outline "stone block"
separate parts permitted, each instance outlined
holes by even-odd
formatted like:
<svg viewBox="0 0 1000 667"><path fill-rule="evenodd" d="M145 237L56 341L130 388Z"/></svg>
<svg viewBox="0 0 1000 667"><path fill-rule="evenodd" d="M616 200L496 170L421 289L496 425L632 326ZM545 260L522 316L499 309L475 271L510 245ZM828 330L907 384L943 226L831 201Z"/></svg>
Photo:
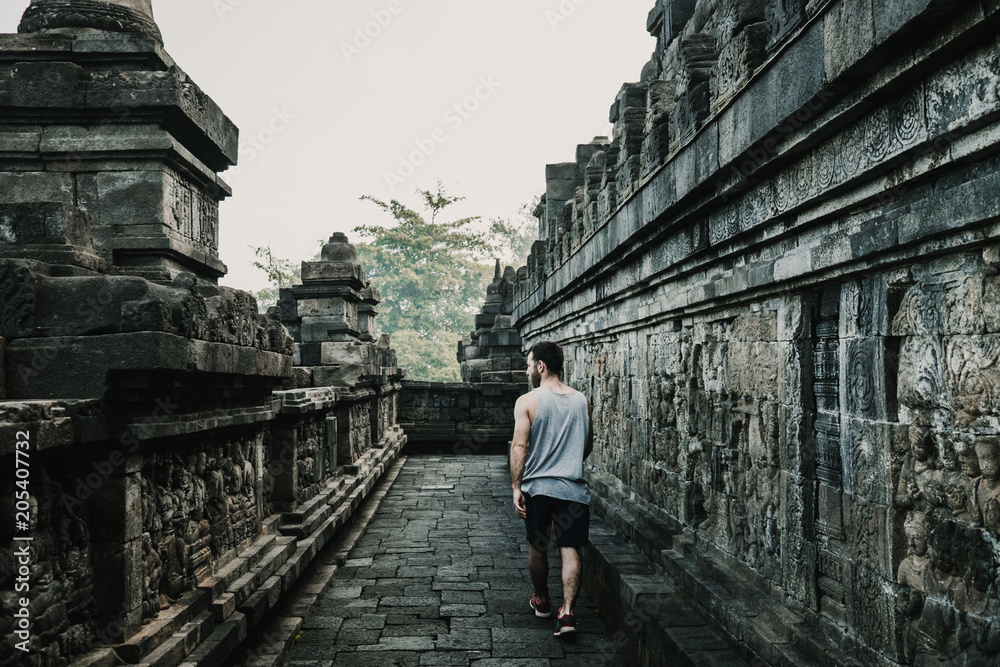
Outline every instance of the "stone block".
<svg viewBox="0 0 1000 667"><path fill-rule="evenodd" d="M279 295L277 305L280 310L280 318L283 323L290 323L297 322L299 318L297 307L297 302L294 297L292 289L283 288L279 290Z"/></svg>
<svg viewBox="0 0 1000 667"><path fill-rule="evenodd" d="M898 471L892 467L892 429L891 424L844 417L842 421L841 449L846 458L843 462L843 487L845 492L861 498L873 505L890 506L893 502L893 497L898 486Z"/></svg>
<svg viewBox="0 0 1000 667"><path fill-rule="evenodd" d="M302 262L302 279L304 286L313 283L324 283L343 282L360 290L364 282L363 270L357 265L341 262L322 262Z"/></svg>
<svg viewBox="0 0 1000 667"><path fill-rule="evenodd" d="M996 111L1000 102L992 88L998 63L995 49L985 46L967 55L955 66L941 69L929 78L926 91L928 128L933 136L944 134ZM926 4L922 1L914 4Z"/></svg>
<svg viewBox="0 0 1000 667"><path fill-rule="evenodd" d="M73 176L69 174L46 172L0 172L0 203L27 204L34 204L40 202L59 203L72 206L74 202L74 181Z"/></svg>
<svg viewBox="0 0 1000 667"><path fill-rule="evenodd" d="M843 0L825 14L824 21L825 63L827 80L832 82L856 64L875 47L875 26L873 6L873 0Z"/></svg>
<svg viewBox="0 0 1000 667"><path fill-rule="evenodd" d="M750 77L766 58L767 30L763 23L755 23L740 31L734 38L723 45L710 82L712 109L718 110L725 106L746 84ZM729 3L736 6L741 6L745 3Z"/></svg>
<svg viewBox="0 0 1000 667"><path fill-rule="evenodd" d="M358 341L351 341L347 342L327 342L321 343L321 364L326 365L350 365L359 366L371 365L376 362L376 349L372 344Z"/></svg>
<svg viewBox="0 0 1000 667"><path fill-rule="evenodd" d="M76 178L78 205L92 217L95 244L100 251L126 270L134 266L161 267L169 280L182 271L173 267L172 261L185 263L197 276L213 281L225 273L225 266L218 258L218 199L202 187L170 170L89 172Z"/></svg>
<svg viewBox="0 0 1000 667"><path fill-rule="evenodd" d="M105 263L94 250L89 217L77 208L59 203L35 203L31 204L0 204L0 257L13 257L36 260L53 264L72 265L94 270L105 270Z"/></svg>
<svg viewBox="0 0 1000 667"><path fill-rule="evenodd" d="M854 627L868 646L877 647L880 652L891 661L901 664L905 662L904 651L904 631L908 624L905 605L896 604L904 592L901 587L882 577L867 564L860 562L852 565L852 575L853 585L848 590L848 603Z"/></svg>
<svg viewBox="0 0 1000 667"><path fill-rule="evenodd" d="M931 19L944 13L949 9L949 3L943 3L936 0L892 0L885 2L881 2L874 18L876 39L877 43L881 44L903 30L916 19L921 17Z"/></svg>
<svg viewBox="0 0 1000 667"><path fill-rule="evenodd" d="M848 413L857 417L883 421L895 420L897 409L897 352L890 347L891 341L881 337L869 337L846 340L841 343L841 376L844 380L845 406Z"/></svg>
<svg viewBox="0 0 1000 667"><path fill-rule="evenodd" d="M111 335L40 339L20 339L9 343L7 355L7 384L10 397L33 399L102 398L112 385L112 371L160 370L196 370L209 373L235 374L252 367L259 377L282 378L291 376L291 357L246 347L188 339L176 335L157 332L140 332ZM41 355L51 360L44 368L61 368L60 374L38 372L35 368Z"/></svg>
<svg viewBox="0 0 1000 667"><path fill-rule="evenodd" d="M767 0L765 7L765 15L771 37L770 50L774 51L783 42L798 28L805 22L806 0Z"/></svg>
<svg viewBox="0 0 1000 667"><path fill-rule="evenodd" d="M298 356L296 360L296 365L305 366L318 366L322 364L322 343L315 342L296 344L296 351Z"/></svg>
<svg viewBox="0 0 1000 667"><path fill-rule="evenodd" d="M93 464L86 481L88 485L93 491L93 495L88 501L93 510L102 516L102 521L91 526L91 532L95 541L108 542L130 542L141 537L143 532L142 517L142 496L141 481L138 474L112 474L100 481L104 473L114 467L107 457ZM93 482L98 481L95 490Z"/></svg>
<svg viewBox="0 0 1000 667"><path fill-rule="evenodd" d="M21 62L13 65L10 71L11 81L11 106L26 108L37 108L74 109L84 107L86 102L86 74L83 68L73 63L65 62Z"/></svg>
<svg viewBox="0 0 1000 667"><path fill-rule="evenodd" d="M313 317L311 318L303 319L299 328L300 334L299 340L312 343L341 342L347 346L351 340L356 340L358 333L357 320L343 317Z"/></svg>
<svg viewBox="0 0 1000 667"><path fill-rule="evenodd" d="M44 203L0 204L0 244L7 245L29 246L34 245L67 245L85 248L93 244L90 232L90 219L85 213L74 207L63 203Z"/></svg>
<svg viewBox="0 0 1000 667"><path fill-rule="evenodd" d="M298 300L296 311L299 318L335 318L340 319L357 317L357 306L349 303L342 297L327 297L325 298L305 298Z"/></svg>

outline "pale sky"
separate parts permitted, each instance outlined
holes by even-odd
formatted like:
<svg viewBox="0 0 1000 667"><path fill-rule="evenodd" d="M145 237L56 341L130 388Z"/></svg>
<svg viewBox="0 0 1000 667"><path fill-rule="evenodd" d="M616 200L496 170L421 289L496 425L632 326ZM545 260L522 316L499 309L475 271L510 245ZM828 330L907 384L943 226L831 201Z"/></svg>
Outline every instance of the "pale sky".
<svg viewBox="0 0 1000 667"><path fill-rule="evenodd" d="M334 231L350 233L356 225L390 222L375 206L358 200L363 193L416 205L415 188L433 188L439 178L451 193L467 197L454 216L514 217L522 205L544 191L544 165L574 160L575 146L610 132L607 112L621 84L637 80L656 43L644 28L653 0L228 0L153 0L154 11L169 54L241 129L240 166L224 175L235 193L221 208L220 254L230 273L221 283L253 291L267 285L263 274L252 267L251 245L270 245L277 255L297 261L310 258ZM1 0L0 32L14 32L28 0ZM399 157L422 163L410 173ZM387 172L407 177L389 184ZM366 29L375 37L357 38Z"/></svg>

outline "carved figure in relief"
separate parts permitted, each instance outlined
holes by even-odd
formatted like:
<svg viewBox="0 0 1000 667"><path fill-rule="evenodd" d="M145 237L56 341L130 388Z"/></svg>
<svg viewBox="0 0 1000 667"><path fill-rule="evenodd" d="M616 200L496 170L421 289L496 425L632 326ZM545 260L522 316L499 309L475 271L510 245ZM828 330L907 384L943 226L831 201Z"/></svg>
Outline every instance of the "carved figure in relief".
<svg viewBox="0 0 1000 667"><path fill-rule="evenodd" d="M934 597L941 598L953 599L958 588L962 582L956 571L957 560L955 551L965 547L957 542L956 524L949 522L937 526L931 535L931 568L927 581L927 592Z"/></svg>
<svg viewBox="0 0 1000 667"><path fill-rule="evenodd" d="M1000 535L1000 437L982 437L974 445L982 475L976 486L976 504L981 515L983 525L995 535Z"/></svg>
<svg viewBox="0 0 1000 667"><path fill-rule="evenodd" d="M954 627L954 612L934 601L927 600L923 611L918 620L914 621L907 632L905 654L908 664L928 665L940 662L936 658L945 650L948 639L952 634Z"/></svg>
<svg viewBox="0 0 1000 667"><path fill-rule="evenodd" d="M162 560L157 552L153 547L151 536L147 533L142 536L142 546L145 556L145 574L144 581L145 587L142 611L143 619L148 619L157 615L159 611L169 606L166 597L160 593L161 582L163 574Z"/></svg>
<svg viewBox="0 0 1000 667"><path fill-rule="evenodd" d="M964 476L958 475L949 475L949 479L945 490L948 506L955 520L965 523L970 523L978 520L970 509L973 508L968 487L970 484Z"/></svg>
<svg viewBox="0 0 1000 667"><path fill-rule="evenodd" d="M158 509L158 514L163 524L163 528L169 530L177 512L178 508L178 504L177 499L170 489L170 483L173 478L173 467L170 462L166 462L162 469L163 473L162 478L165 483L157 484L156 494Z"/></svg>
<svg viewBox="0 0 1000 667"><path fill-rule="evenodd" d="M185 518L191 513L194 499L194 490L193 477L186 468L180 465L174 466L173 487L176 491L176 496L178 504L176 514L178 519Z"/></svg>
<svg viewBox="0 0 1000 667"><path fill-rule="evenodd" d="M214 447L212 457L208 460L207 503L207 515L211 526L212 538L212 549L214 554L218 555L227 541L228 523L228 515L225 490L225 477L220 467L224 460L221 447Z"/></svg>
<svg viewBox="0 0 1000 667"><path fill-rule="evenodd" d="M161 590L169 600L177 600L184 592L186 587L184 578L185 564L185 557L184 541L175 534L169 534L161 545L160 550L160 558L163 565L165 581L161 582Z"/></svg>
<svg viewBox="0 0 1000 667"><path fill-rule="evenodd" d="M144 531L151 533L155 533L160 531L163 526L157 511L157 495L156 488L152 480L147 477L143 477L141 483L143 522Z"/></svg>
<svg viewBox="0 0 1000 667"><path fill-rule="evenodd" d="M203 514L207 497L207 486L204 478L206 457L204 453L192 454L186 457L186 469L192 481L193 486L191 496L191 513L188 515L193 519L199 519Z"/></svg>
<svg viewBox="0 0 1000 667"><path fill-rule="evenodd" d="M937 455L938 447L932 434L929 429L921 428L911 428L910 432L911 442L911 450L913 457L913 471L914 487L911 491L914 500L925 506L948 506L945 490L944 475L939 458Z"/></svg>
<svg viewBox="0 0 1000 667"><path fill-rule="evenodd" d="M897 572L897 582L921 592L926 592L929 573L930 560L927 555L929 535L929 525L925 514L913 511L907 518L904 524L904 530L907 538L908 554L899 565Z"/></svg>

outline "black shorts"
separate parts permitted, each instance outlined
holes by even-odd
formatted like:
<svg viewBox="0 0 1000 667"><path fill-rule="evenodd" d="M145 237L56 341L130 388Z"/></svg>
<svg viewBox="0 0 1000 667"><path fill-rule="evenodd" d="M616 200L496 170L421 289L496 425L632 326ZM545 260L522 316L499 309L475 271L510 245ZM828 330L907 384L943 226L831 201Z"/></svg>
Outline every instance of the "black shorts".
<svg viewBox="0 0 1000 667"><path fill-rule="evenodd" d="M576 502L544 496L531 496L524 493L527 515L525 521L528 542L537 550L544 551L548 548L553 530L557 547L587 547L589 535L590 509L588 505Z"/></svg>

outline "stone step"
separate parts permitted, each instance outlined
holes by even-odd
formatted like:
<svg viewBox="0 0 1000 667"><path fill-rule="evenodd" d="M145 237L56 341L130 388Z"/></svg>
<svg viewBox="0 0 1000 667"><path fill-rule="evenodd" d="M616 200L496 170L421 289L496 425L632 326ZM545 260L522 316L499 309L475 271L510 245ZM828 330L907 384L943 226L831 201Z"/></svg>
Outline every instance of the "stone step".
<svg viewBox="0 0 1000 667"><path fill-rule="evenodd" d="M643 667L665 664L689 667L747 665L746 661L729 647L727 639L708 623L678 590L678 586L649 560L636 544L623 541L623 536L618 536L599 518L592 517L591 540L588 546L586 568L600 574L593 577L585 577L585 581L601 581L605 587L600 590L588 590L613 632L619 630L635 636L635 628L641 628L635 640L635 653L631 658ZM611 597L601 601L601 595Z"/></svg>
<svg viewBox="0 0 1000 667"><path fill-rule="evenodd" d="M295 550L295 539L291 537L277 537L273 542L273 546L261 560L248 572L242 577L230 584L226 591L235 595L236 603L238 608L269 578L283 565Z"/></svg>
<svg viewBox="0 0 1000 667"><path fill-rule="evenodd" d="M256 540L250 548L242 552L231 562L214 574L200 582L198 587L211 593L213 599L218 599L231 587L234 581L244 577L250 570L254 568L273 546L278 537L277 535L263 535Z"/></svg>
<svg viewBox="0 0 1000 667"><path fill-rule="evenodd" d="M267 612L276 605L283 591L282 578L277 576L271 576L254 592L250 595L244 603L238 606L238 611L245 616L250 627L255 627L260 624Z"/></svg>
<svg viewBox="0 0 1000 667"><path fill-rule="evenodd" d="M341 490L347 482L343 477L337 477L326 485L321 491L311 498L307 500L294 511L290 511L282 512L281 517L282 524L301 524L309 516L329 503Z"/></svg>
<svg viewBox="0 0 1000 667"><path fill-rule="evenodd" d="M771 665L855 665L854 661L842 653L821 633L807 625L802 615L770 597L744 570L745 565L715 550L709 558L699 553L695 539L690 535L675 539L675 548L662 552L662 561L666 571L706 613L706 621L720 633L737 639L765 663Z"/></svg>
<svg viewBox="0 0 1000 667"><path fill-rule="evenodd" d="M376 509L395 480L406 459L397 457L398 449L387 452L386 462L391 466L384 478L385 486L371 498L372 503L359 518L359 524L346 531L336 532L350 517L350 501L347 497L333 516L329 517L318 532L330 531L330 537L323 539L318 534L298 542L296 551L275 574L283 591L287 591L297 584L295 597L289 603L282 606L279 615L271 614L270 619L258 629L254 627L254 638L246 649L247 659L242 662L243 667L278 667L283 660L285 650L293 641L303 626L304 618L310 614L320 595L328 587L337 567L330 565L317 565L315 572L305 575L310 577L303 586L299 578L304 575L306 568L315 558L318 552L317 544L322 540L325 547L333 538L335 543L328 546L337 553L349 551L364 531L364 523L371 520ZM352 496L363 492L363 486L351 492Z"/></svg>
<svg viewBox="0 0 1000 667"><path fill-rule="evenodd" d="M210 611L205 611L190 622L186 624L176 633L157 647L157 649L144 658L142 662L143 667L176 667L203 641L212 633L215 627L214 619Z"/></svg>
<svg viewBox="0 0 1000 667"><path fill-rule="evenodd" d="M348 521L387 467L396 461L401 443L394 442L392 447L374 451L364 459L363 467L368 477L347 478L331 498L326 489L320 494L323 502L311 502L310 507L326 507L330 511L311 534L301 540L291 536L269 536L270 551L263 553L255 543L253 568L247 563L233 562L210 583L215 588L223 582L227 585L214 599L211 610L216 623L216 630L186 658L182 667L212 667L234 659L233 654L252 632L255 638L277 623L286 629L279 633L289 644L301 626L302 618L313 605L318 594L300 586L302 578L321 550ZM255 644L241 664L245 667L273 667L280 664L284 643L281 650L261 651ZM336 568L317 565L317 576L321 572L322 586L327 585ZM277 620L265 621L283 600L288 601ZM264 644L274 644L275 636L267 634ZM296 596L289 600L286 594L295 590Z"/></svg>
<svg viewBox="0 0 1000 667"><path fill-rule="evenodd" d="M142 661L144 657L152 652L162 643L178 632L187 624L208 610L211 595L201 590L187 592L178 600L172 603L168 609L160 611L158 616L150 621L141 631L127 641L112 647L118 656L127 663L136 664Z"/></svg>
<svg viewBox="0 0 1000 667"><path fill-rule="evenodd" d="M118 667L122 662L112 648L103 648L93 650L74 659L72 663L74 667Z"/></svg>
<svg viewBox="0 0 1000 667"><path fill-rule="evenodd" d="M243 614L237 611L227 621L218 625L212 633L200 643L196 649L188 655L182 665L184 667L217 667L223 664L246 638L248 634L248 626L247 621Z"/></svg>
<svg viewBox="0 0 1000 667"><path fill-rule="evenodd" d="M289 519L283 522L279 529L282 535L304 538L311 535L336 511L357 485L358 480L340 478L335 488L325 491L317 498L310 501L310 507L307 513L287 513L283 515Z"/></svg>
<svg viewBox="0 0 1000 667"><path fill-rule="evenodd" d="M212 601L211 606L212 614L218 624L224 621L236 610L236 596L232 593L223 593L219 598Z"/></svg>
<svg viewBox="0 0 1000 667"><path fill-rule="evenodd" d="M730 592L713 580L705 576L698 567L695 560L678 554L676 550L668 550L663 552L664 557L662 562L668 575L679 584L682 589L692 598L698 601L707 611L718 606L718 602L731 600L735 597Z"/></svg>

